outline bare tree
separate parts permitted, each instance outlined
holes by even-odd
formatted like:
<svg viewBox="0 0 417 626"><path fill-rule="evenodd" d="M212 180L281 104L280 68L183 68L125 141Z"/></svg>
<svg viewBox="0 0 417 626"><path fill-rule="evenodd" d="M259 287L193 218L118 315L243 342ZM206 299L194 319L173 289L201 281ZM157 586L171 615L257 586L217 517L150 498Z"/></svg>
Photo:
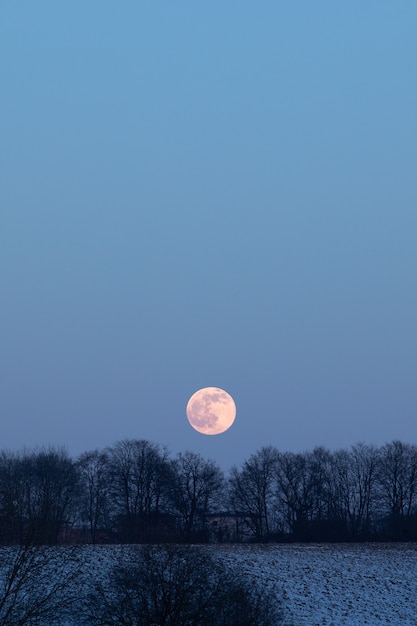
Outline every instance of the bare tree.
<svg viewBox="0 0 417 626"><path fill-rule="evenodd" d="M0 548L0 626L38 626L43 623L52 626L58 626L63 623L66 614L71 612L75 597L71 590L75 588L71 584L78 575L78 565L77 555L74 548L64 547L56 548L34 545L29 542L18 547Z"/></svg>
<svg viewBox="0 0 417 626"><path fill-rule="evenodd" d="M140 542L155 539L161 512L161 503L167 488L168 460L168 452L157 445L145 440L124 440L117 443L108 450L111 486L111 495L115 508L121 540L125 542Z"/></svg>
<svg viewBox="0 0 417 626"><path fill-rule="evenodd" d="M224 485L224 475L216 463L204 459L198 454L186 450L185 454L180 452L171 465L170 484L170 496L174 511L180 515L183 534L186 540L198 537L203 539L206 529L207 515L212 507L218 502L223 493Z"/></svg>
<svg viewBox="0 0 417 626"><path fill-rule="evenodd" d="M188 546L160 545L129 550L124 561L112 570L107 584L98 584L88 599L86 623L104 626L216 626L276 626L281 623L281 608L276 598L265 589L258 588L236 571L225 567L207 551L200 548Z"/></svg>
<svg viewBox="0 0 417 626"><path fill-rule="evenodd" d="M415 523L417 500L417 449L416 445L405 444L399 441L395 441L384 446L381 450L378 479L381 496L387 518L388 532L391 539L405 539L416 538Z"/></svg>
<svg viewBox="0 0 417 626"><path fill-rule="evenodd" d="M22 541L24 526L23 527L24 513L24 495L22 465L20 456L14 452L2 451L0 454L0 522L1 540L3 544L16 544Z"/></svg>
<svg viewBox="0 0 417 626"><path fill-rule="evenodd" d="M98 450L84 453L79 458L77 464L80 476L79 513L82 521L86 521L88 525L90 540L92 543L96 543L98 539L103 539L102 533L108 533L111 527L110 518L110 509L109 456L107 452Z"/></svg>
<svg viewBox="0 0 417 626"><path fill-rule="evenodd" d="M242 469L232 468L229 482L231 503L236 513L240 513L257 539L265 538L274 530L272 524L274 504L276 467L278 455L277 450L271 446L264 447L244 462Z"/></svg>
<svg viewBox="0 0 417 626"><path fill-rule="evenodd" d="M19 496L23 503L21 510L25 531L32 541L39 543L52 544L65 540L65 532L72 524L75 511L75 499L78 482L78 477L75 465L64 449L47 448L36 451L25 451L19 458L19 471L20 475L19 488L21 492Z"/></svg>
<svg viewBox="0 0 417 626"><path fill-rule="evenodd" d="M332 505L331 509L335 519L338 519L341 525L339 529L352 539L369 539L374 528L377 500L377 482L379 462L379 451L374 447L359 443L348 451L340 450L335 453L333 458L332 479Z"/></svg>
<svg viewBox="0 0 417 626"><path fill-rule="evenodd" d="M311 455L308 453L302 453L296 454L287 452L279 455L277 465L277 494L283 513L286 522L291 533L302 536L300 538L307 533L307 525L312 519L315 501L314 480L311 468Z"/></svg>

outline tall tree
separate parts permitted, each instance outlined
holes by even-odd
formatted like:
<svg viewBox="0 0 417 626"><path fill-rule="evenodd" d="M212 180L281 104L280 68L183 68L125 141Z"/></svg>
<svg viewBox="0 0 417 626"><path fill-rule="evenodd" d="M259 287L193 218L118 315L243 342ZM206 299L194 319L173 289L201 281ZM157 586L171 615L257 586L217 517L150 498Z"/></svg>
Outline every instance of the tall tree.
<svg viewBox="0 0 417 626"><path fill-rule="evenodd" d="M30 531L39 543L55 544L64 539L65 532L73 522L75 510L75 498L78 485L78 476L75 464L64 449L48 448L23 455L21 460L24 492L24 514Z"/></svg>
<svg viewBox="0 0 417 626"><path fill-rule="evenodd" d="M265 538L274 530L273 525L276 466L278 455L277 450L271 446L261 448L261 449L244 462L241 469L234 467L231 470L229 485L231 502L235 512L240 514L258 540Z"/></svg>
<svg viewBox="0 0 417 626"><path fill-rule="evenodd" d="M170 496L174 510L180 515L182 530L185 538L189 540L198 535L202 538L206 530L207 516L212 507L218 504L224 489L224 475L216 463L206 460L200 455L189 451L179 454L171 465Z"/></svg>
<svg viewBox="0 0 417 626"><path fill-rule="evenodd" d="M392 540L417 538L417 533L415 529L415 523L417 503L417 446L403 443L399 441L395 441L385 445L381 450L378 480L382 501L385 507L389 535Z"/></svg>
<svg viewBox="0 0 417 626"><path fill-rule="evenodd" d="M115 512L118 518L120 535L122 542L138 542L151 540L153 533L157 530L160 519L160 508L162 499L167 489L168 459L168 453L158 445L145 440L124 440L117 443L108 450L111 484L111 493L115 506Z"/></svg>
<svg viewBox="0 0 417 626"><path fill-rule="evenodd" d="M335 453L332 471L332 508L335 518L341 522L340 530L344 529L345 536L356 540L369 538L373 530L373 523L375 519L377 496L377 475L379 464L379 451L374 447L360 443L347 450L340 450Z"/></svg>
<svg viewBox="0 0 417 626"><path fill-rule="evenodd" d="M0 454L0 536L2 544L13 544L22 542L24 524L24 497L22 465L21 455L13 452L3 451Z"/></svg>
<svg viewBox="0 0 417 626"><path fill-rule="evenodd" d="M305 538L304 536L307 532L307 525L311 522L314 509L314 480L311 465L311 455L308 453L298 453L298 454L286 452L286 453L279 454L277 462L277 493L286 524L291 533L299 535L299 538Z"/></svg>
<svg viewBox="0 0 417 626"><path fill-rule="evenodd" d="M79 458L77 464L80 476L79 513L82 522L87 522L89 530L89 535L91 543L96 543L98 539L102 538L102 533L108 533L111 527L110 519L111 509L110 511L109 454L105 451L96 450L83 453Z"/></svg>

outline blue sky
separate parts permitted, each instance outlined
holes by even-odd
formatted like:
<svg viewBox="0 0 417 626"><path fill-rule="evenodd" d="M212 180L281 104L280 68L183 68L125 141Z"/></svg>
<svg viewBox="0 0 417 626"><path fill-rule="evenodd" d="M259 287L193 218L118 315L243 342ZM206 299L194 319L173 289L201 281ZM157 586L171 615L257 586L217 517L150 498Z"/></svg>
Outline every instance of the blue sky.
<svg viewBox="0 0 417 626"><path fill-rule="evenodd" d="M230 468L267 443L293 452L321 445L334 449L363 441L379 445L392 440L417 441L417 84L415 79L417 8L415 2L209 2L3 2L0 8L0 293L0 384L1 446L13 449L44 444L65 445L72 455L126 438L142 438L166 445L174 452L191 449ZM208 437L191 430L184 412L189 397L202 386L221 386L234 396L238 411L234 426L222 436Z"/></svg>

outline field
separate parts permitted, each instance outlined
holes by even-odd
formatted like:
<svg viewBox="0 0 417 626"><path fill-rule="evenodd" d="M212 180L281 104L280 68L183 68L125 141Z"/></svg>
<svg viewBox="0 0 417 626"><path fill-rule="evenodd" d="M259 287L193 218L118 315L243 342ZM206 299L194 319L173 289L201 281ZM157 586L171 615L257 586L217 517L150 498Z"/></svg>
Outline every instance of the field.
<svg viewBox="0 0 417 626"><path fill-rule="evenodd" d="M238 561L244 570L251 573L259 584L273 586L279 597L283 597L287 623L296 626L341 626L390 625L415 626L417 622L417 544L332 544L321 545L240 546L235 548L218 548L224 551L224 558L233 562Z"/></svg>
<svg viewBox="0 0 417 626"><path fill-rule="evenodd" d="M203 547L231 566L237 566L239 572L246 575L261 589L269 588L283 605L286 626L348 626L389 625L416 626L417 619L417 544L341 544L319 545L281 544L277 545L212 545ZM71 550L71 560L75 557L76 573L71 583L58 591L64 601L66 594L73 592L79 598L87 587L105 575L106 570L123 555L129 554L129 546L83 546L73 550L68 548L51 548L52 559L48 558L48 586L53 580L55 564L66 560ZM52 624L60 626L78 626L76 604L68 617L36 622L45 626ZM36 571L37 585L41 584L42 579ZM10 549L3 549L2 553L10 555Z"/></svg>

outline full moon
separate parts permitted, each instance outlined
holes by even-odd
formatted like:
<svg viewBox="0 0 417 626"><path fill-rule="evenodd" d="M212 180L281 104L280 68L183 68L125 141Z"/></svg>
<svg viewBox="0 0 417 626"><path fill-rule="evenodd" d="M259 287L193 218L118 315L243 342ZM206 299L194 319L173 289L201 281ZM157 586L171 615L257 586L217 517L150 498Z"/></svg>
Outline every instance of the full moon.
<svg viewBox="0 0 417 626"><path fill-rule="evenodd" d="M225 390L215 387L207 387L199 390L192 395L188 402L186 409L187 418L192 427L200 433L208 435L214 435L224 433L233 423L236 416L236 407L233 399Z"/></svg>

